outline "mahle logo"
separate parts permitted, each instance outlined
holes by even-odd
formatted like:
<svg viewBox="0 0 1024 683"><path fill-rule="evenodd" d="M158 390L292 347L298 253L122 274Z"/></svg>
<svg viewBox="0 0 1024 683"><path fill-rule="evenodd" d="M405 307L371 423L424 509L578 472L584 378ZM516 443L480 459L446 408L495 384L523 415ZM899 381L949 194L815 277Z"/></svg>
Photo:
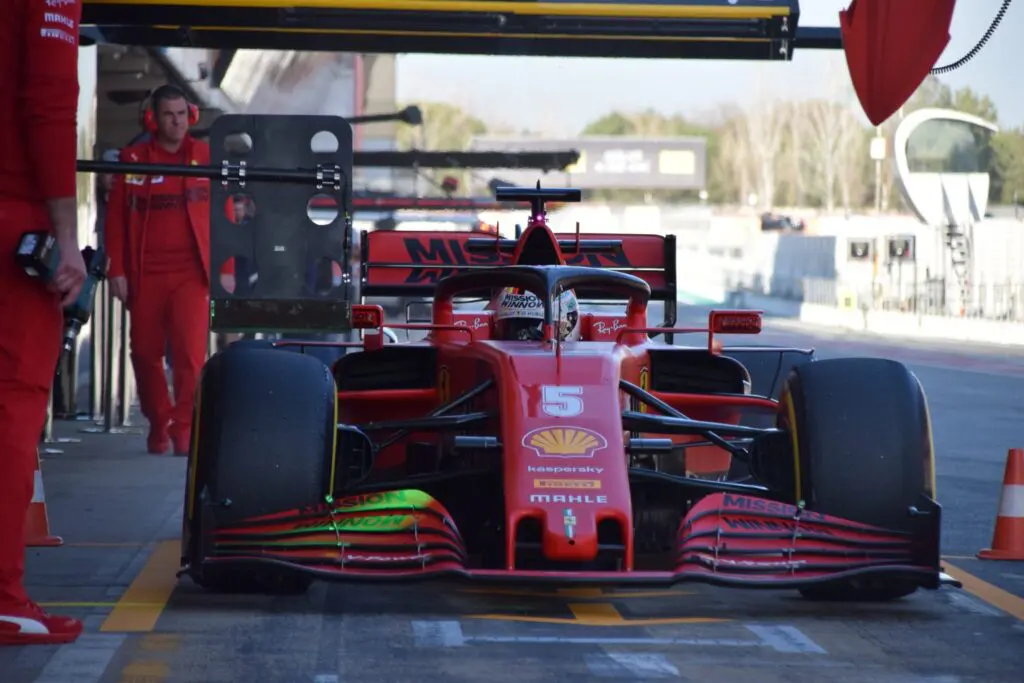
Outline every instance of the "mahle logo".
<svg viewBox="0 0 1024 683"><path fill-rule="evenodd" d="M607 504L607 496L603 495L598 495L594 496L588 495L559 495L537 494L531 494L530 499L530 503L543 504L549 503L556 504Z"/></svg>

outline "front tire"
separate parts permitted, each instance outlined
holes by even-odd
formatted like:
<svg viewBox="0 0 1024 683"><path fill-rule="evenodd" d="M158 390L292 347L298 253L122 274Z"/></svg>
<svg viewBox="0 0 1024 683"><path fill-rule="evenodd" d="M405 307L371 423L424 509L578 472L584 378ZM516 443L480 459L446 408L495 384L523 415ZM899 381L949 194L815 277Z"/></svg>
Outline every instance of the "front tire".
<svg viewBox="0 0 1024 683"><path fill-rule="evenodd" d="M202 569L202 560L217 526L261 515L300 508L323 501L331 489L336 437L336 388L330 370L317 358L255 346L231 348L212 357L205 366L198 393L193 450L189 466L189 486L186 495L186 512L191 511L189 554L199 571L195 581L209 590L233 592L295 593L305 591L313 581L305 574L274 567L260 567L253 570Z"/></svg>
<svg viewBox="0 0 1024 683"><path fill-rule="evenodd" d="M779 426L790 433L797 465L796 502L804 501L809 510L896 531L913 531L913 523L909 511L923 494L934 498L934 456L927 402L919 381L905 365L891 360L867 358L847 358L814 361L794 368L782 393ZM912 581L868 577L802 589L801 593L809 599L847 601L889 601L910 595L919 587Z"/></svg>

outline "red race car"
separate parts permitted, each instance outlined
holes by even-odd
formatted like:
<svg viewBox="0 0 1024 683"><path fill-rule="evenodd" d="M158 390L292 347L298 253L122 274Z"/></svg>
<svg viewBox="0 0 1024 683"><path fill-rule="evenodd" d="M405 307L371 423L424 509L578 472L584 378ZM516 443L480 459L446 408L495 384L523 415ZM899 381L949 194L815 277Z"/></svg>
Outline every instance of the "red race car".
<svg viewBox="0 0 1024 683"><path fill-rule="evenodd" d="M182 573L211 590L302 591L314 580L409 580L436 577L553 583L656 584L699 581L730 586L796 589L811 598L893 599L950 582L940 569L940 506L936 501L934 456L927 402L916 377L900 362L867 358L816 360L811 351L753 346L721 347L714 335L759 333L762 319L757 311L714 311L700 329L652 327L646 316L649 301L674 290L674 262L661 235L630 235L607 239L550 231L543 202L580 201L579 190L502 188L498 200L533 202L532 216L519 240L446 234L369 233L362 256L364 293L433 293L432 322L417 326L428 333L422 342L385 343L380 306L351 305L351 323L364 337L330 368L291 341L239 343L209 359L200 387L185 501ZM493 297L490 310L458 311L452 302L470 296ZM620 301L616 314L583 313L579 301ZM698 342L686 347L656 340L669 335Z"/></svg>

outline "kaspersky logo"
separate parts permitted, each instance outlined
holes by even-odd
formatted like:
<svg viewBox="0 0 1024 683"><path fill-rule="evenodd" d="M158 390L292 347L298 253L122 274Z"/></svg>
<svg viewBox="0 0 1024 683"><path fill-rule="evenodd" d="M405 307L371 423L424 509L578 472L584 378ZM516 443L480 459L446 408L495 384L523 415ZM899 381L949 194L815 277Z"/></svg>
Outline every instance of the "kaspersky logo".
<svg viewBox="0 0 1024 683"><path fill-rule="evenodd" d="M532 449L541 458L591 458L596 451L607 448L608 444L605 438L592 430L580 427L543 427L531 431L524 436L522 442L523 446Z"/></svg>
<svg viewBox="0 0 1024 683"><path fill-rule="evenodd" d="M526 467L529 473L544 474L599 474L603 473L604 467L594 467L586 466L582 467L562 466L531 466Z"/></svg>

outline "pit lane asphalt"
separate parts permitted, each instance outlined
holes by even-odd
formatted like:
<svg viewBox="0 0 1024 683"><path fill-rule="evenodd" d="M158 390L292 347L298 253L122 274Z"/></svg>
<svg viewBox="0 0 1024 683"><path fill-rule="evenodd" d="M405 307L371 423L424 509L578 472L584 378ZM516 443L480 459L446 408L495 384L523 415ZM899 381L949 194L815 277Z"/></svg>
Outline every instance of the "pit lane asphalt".
<svg viewBox="0 0 1024 683"><path fill-rule="evenodd" d="M1019 682L1024 664L1024 563L982 562L972 557L990 542L1007 449L1024 446L1024 350L888 340L770 321L759 342L816 347L820 356L877 355L905 360L922 380L930 400L937 448L939 497L944 506L944 550L949 567L971 590L945 588L886 605L811 604L790 592L733 590L687 585L672 591L600 593L584 590L527 594L468 585L315 585L306 596L281 598L209 595L186 580L176 581L184 460L145 455L142 433L119 435L81 433L86 423L56 422L54 435L68 440L45 445L43 469L51 528L66 541L62 548L30 548L27 573L31 593L50 609L84 618L87 632L75 645L0 649L0 680L4 683L298 683L461 681L633 681L657 678L676 681L851 682L904 683ZM681 324L698 324L703 312L689 309Z"/></svg>

